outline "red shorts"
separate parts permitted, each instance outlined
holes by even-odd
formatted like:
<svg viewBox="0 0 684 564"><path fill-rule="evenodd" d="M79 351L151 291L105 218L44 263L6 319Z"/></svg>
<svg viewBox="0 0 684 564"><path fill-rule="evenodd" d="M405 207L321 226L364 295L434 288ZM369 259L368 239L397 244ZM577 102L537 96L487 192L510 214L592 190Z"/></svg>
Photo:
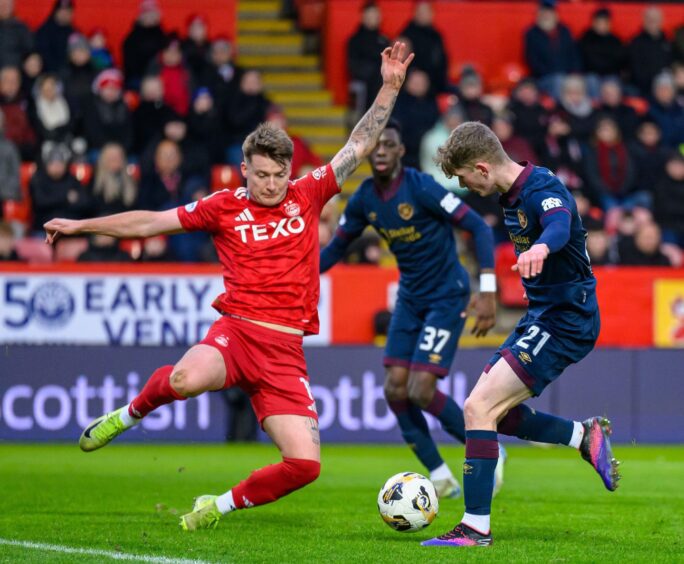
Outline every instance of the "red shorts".
<svg viewBox="0 0 684 564"><path fill-rule="evenodd" d="M237 386L249 395L256 415L261 425L265 418L272 415L291 414L317 418L315 403L310 390L301 336L277 331L225 314L212 325L207 335L199 344L210 345L220 352L224 359L227 375L224 388Z"/></svg>

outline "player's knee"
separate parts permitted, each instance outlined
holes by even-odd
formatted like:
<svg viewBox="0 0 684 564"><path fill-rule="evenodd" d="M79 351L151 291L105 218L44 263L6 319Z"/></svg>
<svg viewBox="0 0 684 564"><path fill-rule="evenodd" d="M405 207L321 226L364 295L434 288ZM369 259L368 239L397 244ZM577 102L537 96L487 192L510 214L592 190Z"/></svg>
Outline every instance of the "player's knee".
<svg viewBox="0 0 684 564"><path fill-rule="evenodd" d="M405 400L408 396L406 386L397 384L389 379L386 379L384 386L384 390L385 398L389 401L396 401Z"/></svg>
<svg viewBox="0 0 684 564"><path fill-rule="evenodd" d="M319 461L306 459L284 458L284 462L287 467L288 473L292 484L299 488L313 482L319 477L320 473L321 465Z"/></svg>
<svg viewBox="0 0 684 564"><path fill-rule="evenodd" d="M180 369L173 372L170 381L172 388L179 394L185 397L193 397L203 392L205 390L200 390L187 370L183 369Z"/></svg>
<svg viewBox="0 0 684 564"><path fill-rule="evenodd" d="M490 415L485 402L476 397L469 396L464 403L463 410L466 427L473 428L473 425L477 426L487 420Z"/></svg>
<svg viewBox="0 0 684 564"><path fill-rule="evenodd" d="M434 396L434 389L429 385L427 385L423 382L413 384L409 383L408 392L408 397L411 402L423 409L427 408L431 402Z"/></svg>

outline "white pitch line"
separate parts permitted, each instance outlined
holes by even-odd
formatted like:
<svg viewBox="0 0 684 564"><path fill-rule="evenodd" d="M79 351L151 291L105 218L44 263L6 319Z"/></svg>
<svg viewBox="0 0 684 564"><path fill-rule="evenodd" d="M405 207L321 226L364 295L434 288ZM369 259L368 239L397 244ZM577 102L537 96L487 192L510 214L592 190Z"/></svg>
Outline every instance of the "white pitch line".
<svg viewBox="0 0 684 564"><path fill-rule="evenodd" d="M52 551L67 554L73 554L99 556L111 558L117 560L137 561L162 564L211 564L206 561L191 559L182 559L157 556L140 555L136 554L94 549L86 549L53 544L26 541L22 541L0 538L0 545L14 546L23 548L47 551Z"/></svg>

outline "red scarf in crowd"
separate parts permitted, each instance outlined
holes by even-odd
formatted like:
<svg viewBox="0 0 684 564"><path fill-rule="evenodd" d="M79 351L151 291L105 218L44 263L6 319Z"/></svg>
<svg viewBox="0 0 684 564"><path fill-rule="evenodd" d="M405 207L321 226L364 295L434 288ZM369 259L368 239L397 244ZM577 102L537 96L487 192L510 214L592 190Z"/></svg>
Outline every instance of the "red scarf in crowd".
<svg viewBox="0 0 684 564"><path fill-rule="evenodd" d="M619 194L623 191L627 173L627 152L623 143L607 144L597 140L597 152L599 173L603 181L614 194Z"/></svg>

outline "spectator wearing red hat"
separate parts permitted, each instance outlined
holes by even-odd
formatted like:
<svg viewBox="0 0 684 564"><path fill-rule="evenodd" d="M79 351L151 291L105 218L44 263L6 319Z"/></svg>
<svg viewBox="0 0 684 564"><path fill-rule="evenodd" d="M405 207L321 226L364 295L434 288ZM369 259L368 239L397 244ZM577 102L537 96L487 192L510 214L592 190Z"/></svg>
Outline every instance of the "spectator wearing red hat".
<svg viewBox="0 0 684 564"><path fill-rule="evenodd" d="M94 97L86 112L84 122L85 135L93 160L97 157L97 153L107 142L115 142L121 144L127 152L131 150L133 138L133 131L131 118L129 110L122 98L123 76L118 69L107 69L98 75L93 84Z"/></svg>
<svg viewBox="0 0 684 564"><path fill-rule="evenodd" d="M188 19L187 24L186 36L182 42L182 49L185 62L192 75L193 80L195 84L199 84L208 71L210 47L208 39L208 23L205 17L199 14L194 14Z"/></svg>
<svg viewBox="0 0 684 564"><path fill-rule="evenodd" d="M163 83L164 95L164 102L179 115L183 117L187 115L190 103L192 87L191 74L184 62L179 39L175 34L171 34L164 48L148 68L148 73L158 75Z"/></svg>
<svg viewBox="0 0 684 564"><path fill-rule="evenodd" d="M157 0L141 0L138 16L131 31L124 40L123 47L123 58L124 72L127 86L136 90L139 88L140 82L147 69L149 64L159 52L167 43L166 35L161 26L161 13Z"/></svg>
<svg viewBox="0 0 684 564"><path fill-rule="evenodd" d="M52 10L47 19L37 31L35 37L36 48L43 59L44 70L48 72L60 71L66 65L68 39L75 31L72 25L74 9L73 0L56 0Z"/></svg>

